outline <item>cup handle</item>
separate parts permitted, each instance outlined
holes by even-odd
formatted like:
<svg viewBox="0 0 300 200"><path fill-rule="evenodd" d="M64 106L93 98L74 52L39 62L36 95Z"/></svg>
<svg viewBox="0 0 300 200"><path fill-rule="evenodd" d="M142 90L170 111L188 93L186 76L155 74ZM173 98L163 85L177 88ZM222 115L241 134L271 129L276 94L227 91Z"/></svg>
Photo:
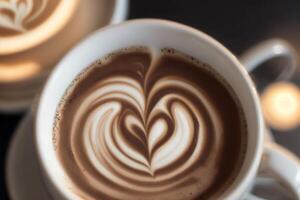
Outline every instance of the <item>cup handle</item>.
<svg viewBox="0 0 300 200"><path fill-rule="evenodd" d="M277 144L273 142L266 142L265 145L264 155L259 173L267 175L273 177L277 180L284 186L288 187L292 192L291 196L292 196L296 199L300 199L300 162L296 155L295 155L286 149Z"/></svg>
<svg viewBox="0 0 300 200"><path fill-rule="evenodd" d="M290 196L294 199L300 199L300 162L296 155L295 155L286 149L277 144L273 142L266 142L264 146L264 153L260 168L258 174L265 176L272 177L279 182L282 186L286 187L291 191ZM249 194L246 199L249 200L262 200L262 198Z"/></svg>
<svg viewBox="0 0 300 200"><path fill-rule="evenodd" d="M292 196L296 199L300 199L300 166L299 159L289 151L273 142L269 141L265 143L265 148L263 158L259 172L261 174L269 175L273 177L285 186L289 188L292 192ZM287 42L281 39L272 39L265 41L258 44L246 51L240 58L241 63L243 64L248 72L253 72L254 69L261 67L263 63L271 59L278 57L283 57L287 59L288 65L281 67L277 75L277 80L281 80L289 78L293 73L296 67L296 56L294 48ZM247 194L245 200L263 200L263 198L258 197L252 194Z"/></svg>
<svg viewBox="0 0 300 200"><path fill-rule="evenodd" d="M242 54L239 59L243 65L244 65L248 72L252 72L255 69L259 67L265 62L276 57L283 57L287 59L288 63L288 65L283 66L280 70L277 75L277 79L275 80L281 80L289 78L293 73L295 69L296 63L296 56L294 48L287 42L281 39L269 39L271 40L264 41L252 47Z"/></svg>

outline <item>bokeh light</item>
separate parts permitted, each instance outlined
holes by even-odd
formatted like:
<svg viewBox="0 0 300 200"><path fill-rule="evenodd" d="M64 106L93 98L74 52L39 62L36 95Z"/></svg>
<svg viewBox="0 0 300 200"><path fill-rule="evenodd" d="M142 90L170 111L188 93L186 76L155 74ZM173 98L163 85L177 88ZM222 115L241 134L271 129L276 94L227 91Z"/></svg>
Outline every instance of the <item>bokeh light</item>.
<svg viewBox="0 0 300 200"><path fill-rule="evenodd" d="M262 94L261 99L262 107L263 111L266 121L269 125L275 129L282 130L287 130L295 128L300 125L300 92L299 88L295 85L291 83L287 82L278 82L280 83L275 83L266 88Z"/></svg>
<svg viewBox="0 0 300 200"><path fill-rule="evenodd" d="M42 68L40 64L34 61L25 61L21 63L4 64L6 65L4 65L0 64L0 83L13 82L20 81L31 78L39 74L42 70Z"/></svg>

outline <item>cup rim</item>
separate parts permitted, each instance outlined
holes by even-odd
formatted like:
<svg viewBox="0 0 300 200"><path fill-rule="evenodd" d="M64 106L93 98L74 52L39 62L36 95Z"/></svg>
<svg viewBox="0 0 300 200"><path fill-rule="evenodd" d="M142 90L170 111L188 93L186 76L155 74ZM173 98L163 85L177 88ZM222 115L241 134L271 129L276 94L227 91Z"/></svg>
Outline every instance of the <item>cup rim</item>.
<svg viewBox="0 0 300 200"><path fill-rule="evenodd" d="M233 54L229 50L216 40L205 33L189 26L168 20L156 19L136 19L132 20L129 20L120 24L112 25L108 27L105 27L95 32L84 40L71 49L57 65L46 82L40 96L35 117L34 133L35 145L37 152L39 162L42 170L56 190L67 199L66 193L70 193L70 190L66 190L66 187L59 187L60 183L51 176L51 172L55 172L46 163L47 156L43 148L39 143L42 137L42 133L43 127L41 127L41 121L43 117L41 110L44 110L47 106L45 97L47 93L49 83L54 76L58 73L59 68L63 67L65 59L70 59L74 51L79 49L83 46L89 44L92 39L108 29L135 24L136 25L146 25L151 26L156 25L160 25L178 30L186 31L193 35L206 41L217 50L223 54L226 58L231 60L240 72L249 87L249 93L251 94L252 100L255 106L256 121L258 128L256 143L251 163L247 170L241 177L239 184L233 185L230 186L230 193L227 191L224 199L236 199L240 197L242 192L247 191L256 174L262 156L263 148L263 142L264 124L258 95L254 85L247 71ZM248 152L249 147L247 149Z"/></svg>

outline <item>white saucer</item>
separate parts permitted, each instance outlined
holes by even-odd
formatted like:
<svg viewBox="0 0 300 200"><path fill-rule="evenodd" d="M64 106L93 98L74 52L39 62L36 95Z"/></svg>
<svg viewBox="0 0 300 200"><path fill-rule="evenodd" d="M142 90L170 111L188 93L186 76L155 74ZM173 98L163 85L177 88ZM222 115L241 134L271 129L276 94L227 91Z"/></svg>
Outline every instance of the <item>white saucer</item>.
<svg viewBox="0 0 300 200"><path fill-rule="evenodd" d="M52 199L47 191L42 179L42 176L39 169L37 158L34 151L33 136L33 117L31 112L28 112L18 127L10 144L7 157L6 164L6 183L10 198L13 200L37 200L35 199L44 200L50 200ZM287 191L282 188L279 184L270 179L264 178L258 178L254 187L254 193L266 199L271 200L281 200L283 199L288 200Z"/></svg>
<svg viewBox="0 0 300 200"><path fill-rule="evenodd" d="M9 147L7 156L6 165L6 183L9 195L12 200L33 200L37 199L44 200L50 200L52 199L48 193L42 180L42 176L39 168L37 158L34 151L33 136L32 128L33 124L33 118L31 112L28 112L27 114L19 125L14 135Z"/></svg>

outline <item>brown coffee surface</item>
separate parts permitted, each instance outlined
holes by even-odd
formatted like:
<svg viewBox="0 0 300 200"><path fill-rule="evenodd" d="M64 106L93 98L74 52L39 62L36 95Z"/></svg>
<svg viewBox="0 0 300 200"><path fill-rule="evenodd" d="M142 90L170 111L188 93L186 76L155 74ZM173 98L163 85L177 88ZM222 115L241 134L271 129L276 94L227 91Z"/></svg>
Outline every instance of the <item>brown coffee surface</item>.
<svg viewBox="0 0 300 200"><path fill-rule="evenodd" d="M164 49L158 54L154 54L145 47L120 50L94 63L76 78L65 94L58 108L54 130L53 141L59 158L68 178L71 189L83 199L168 199L172 200L181 199L217 199L231 185L237 176L243 162L247 141L247 134L245 120L241 107L235 95L229 86L209 65L171 49Z"/></svg>
<svg viewBox="0 0 300 200"><path fill-rule="evenodd" d="M0 37L4 37L16 35L24 33L36 27L45 21L55 10L57 6L60 2L60 0L0 0Z"/></svg>

